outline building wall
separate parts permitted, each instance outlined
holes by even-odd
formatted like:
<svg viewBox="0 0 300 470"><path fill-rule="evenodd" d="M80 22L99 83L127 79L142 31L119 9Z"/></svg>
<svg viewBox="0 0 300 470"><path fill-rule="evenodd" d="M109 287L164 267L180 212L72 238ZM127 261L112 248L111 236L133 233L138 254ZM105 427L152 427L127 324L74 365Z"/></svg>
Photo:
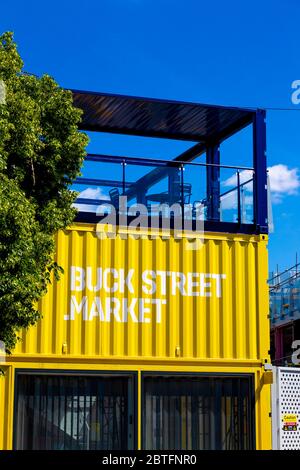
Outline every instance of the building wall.
<svg viewBox="0 0 300 470"><path fill-rule="evenodd" d="M13 354L6 362L6 375L0 379L1 414L4 418L0 424L0 448L7 449L12 447L14 378L15 370L21 368L95 371L108 370L136 371L139 377L138 408L141 400L140 376L142 371L254 374L255 383L256 448L270 449L270 386L264 383L263 364L268 361L269 339L266 235L254 236L210 233L190 240L185 234L180 240L165 233L152 240L146 232L138 238L129 237L125 230L118 233L115 239L101 239L101 235L94 225L79 224L58 233L56 261L65 269L59 283L53 279L46 295L38 305L43 317L36 326L22 333L22 339ZM138 412L138 442L141 446L141 412Z"/></svg>

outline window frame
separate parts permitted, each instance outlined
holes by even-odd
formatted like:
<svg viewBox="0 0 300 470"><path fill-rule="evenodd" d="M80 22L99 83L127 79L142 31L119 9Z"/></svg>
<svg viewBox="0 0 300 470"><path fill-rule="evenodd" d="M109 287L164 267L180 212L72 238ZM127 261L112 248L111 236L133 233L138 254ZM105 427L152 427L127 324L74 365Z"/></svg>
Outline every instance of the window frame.
<svg viewBox="0 0 300 470"><path fill-rule="evenodd" d="M13 415L13 450L16 450L17 432L17 417L18 395L17 391L18 389L18 377L22 375L40 376L71 377L92 377L115 376L131 378L132 380L132 396L133 420L132 427L133 431L132 444L132 450L137 449L138 443L138 420L139 416L138 401L138 371L98 370L87 370L53 369L15 368L14 386Z"/></svg>
<svg viewBox="0 0 300 470"><path fill-rule="evenodd" d="M256 450L256 426L255 403L255 373L235 373L193 372L175 371L177 372L165 371L157 371L142 371L141 374L141 449L146 451L145 446L145 409L144 405L145 401L145 377L195 377L209 377L207 378L213 377L219 379L224 377L233 379L242 378L248 378L250 391L249 400L249 416L250 420L249 425L250 434L249 436L250 448L247 450Z"/></svg>

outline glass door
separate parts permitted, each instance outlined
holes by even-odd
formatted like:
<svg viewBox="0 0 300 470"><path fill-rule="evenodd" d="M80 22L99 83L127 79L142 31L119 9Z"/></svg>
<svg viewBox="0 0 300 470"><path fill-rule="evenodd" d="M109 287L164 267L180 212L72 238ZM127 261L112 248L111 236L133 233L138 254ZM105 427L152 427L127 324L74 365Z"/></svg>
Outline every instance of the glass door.
<svg viewBox="0 0 300 470"><path fill-rule="evenodd" d="M253 414L254 410L252 376L225 377L225 376L159 375L144 374L143 379L143 448L147 450L186 450L219 449L236 450L253 449L254 445L253 431L254 427Z"/></svg>
<svg viewBox="0 0 300 470"><path fill-rule="evenodd" d="M106 450L135 449L135 410L134 375L64 375L23 373L17 373L16 390L14 449L79 450Z"/></svg>

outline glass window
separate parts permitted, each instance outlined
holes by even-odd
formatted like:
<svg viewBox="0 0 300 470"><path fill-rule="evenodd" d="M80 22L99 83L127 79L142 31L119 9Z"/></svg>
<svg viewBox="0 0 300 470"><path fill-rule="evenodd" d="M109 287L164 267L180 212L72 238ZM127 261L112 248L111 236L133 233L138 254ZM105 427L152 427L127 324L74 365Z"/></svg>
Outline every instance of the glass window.
<svg viewBox="0 0 300 470"><path fill-rule="evenodd" d="M134 449L134 418L133 376L98 376L36 375L19 373L17 377L15 436L15 449L37 450L41 449L54 450L102 450Z"/></svg>
<svg viewBox="0 0 300 470"><path fill-rule="evenodd" d="M145 375L143 381L143 448L149 450L188 450L217 449L236 450L253 448L253 397L252 380L250 376L240 377L170 376L151 376Z"/></svg>

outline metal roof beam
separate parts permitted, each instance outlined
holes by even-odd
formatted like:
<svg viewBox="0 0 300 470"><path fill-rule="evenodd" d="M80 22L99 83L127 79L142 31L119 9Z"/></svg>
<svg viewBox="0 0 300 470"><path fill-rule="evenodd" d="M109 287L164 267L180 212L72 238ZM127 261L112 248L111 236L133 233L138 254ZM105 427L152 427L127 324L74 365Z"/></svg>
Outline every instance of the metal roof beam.
<svg viewBox="0 0 300 470"><path fill-rule="evenodd" d="M156 131L152 130L150 131L145 130L129 129L120 127L100 126L97 124L94 125L85 123L84 119L78 126L80 130L98 132L108 133L122 135L128 135L140 137L159 138L174 140L195 142L195 140L198 140L202 142L206 142L206 139L200 136L196 139L194 135L173 133L162 131Z"/></svg>

